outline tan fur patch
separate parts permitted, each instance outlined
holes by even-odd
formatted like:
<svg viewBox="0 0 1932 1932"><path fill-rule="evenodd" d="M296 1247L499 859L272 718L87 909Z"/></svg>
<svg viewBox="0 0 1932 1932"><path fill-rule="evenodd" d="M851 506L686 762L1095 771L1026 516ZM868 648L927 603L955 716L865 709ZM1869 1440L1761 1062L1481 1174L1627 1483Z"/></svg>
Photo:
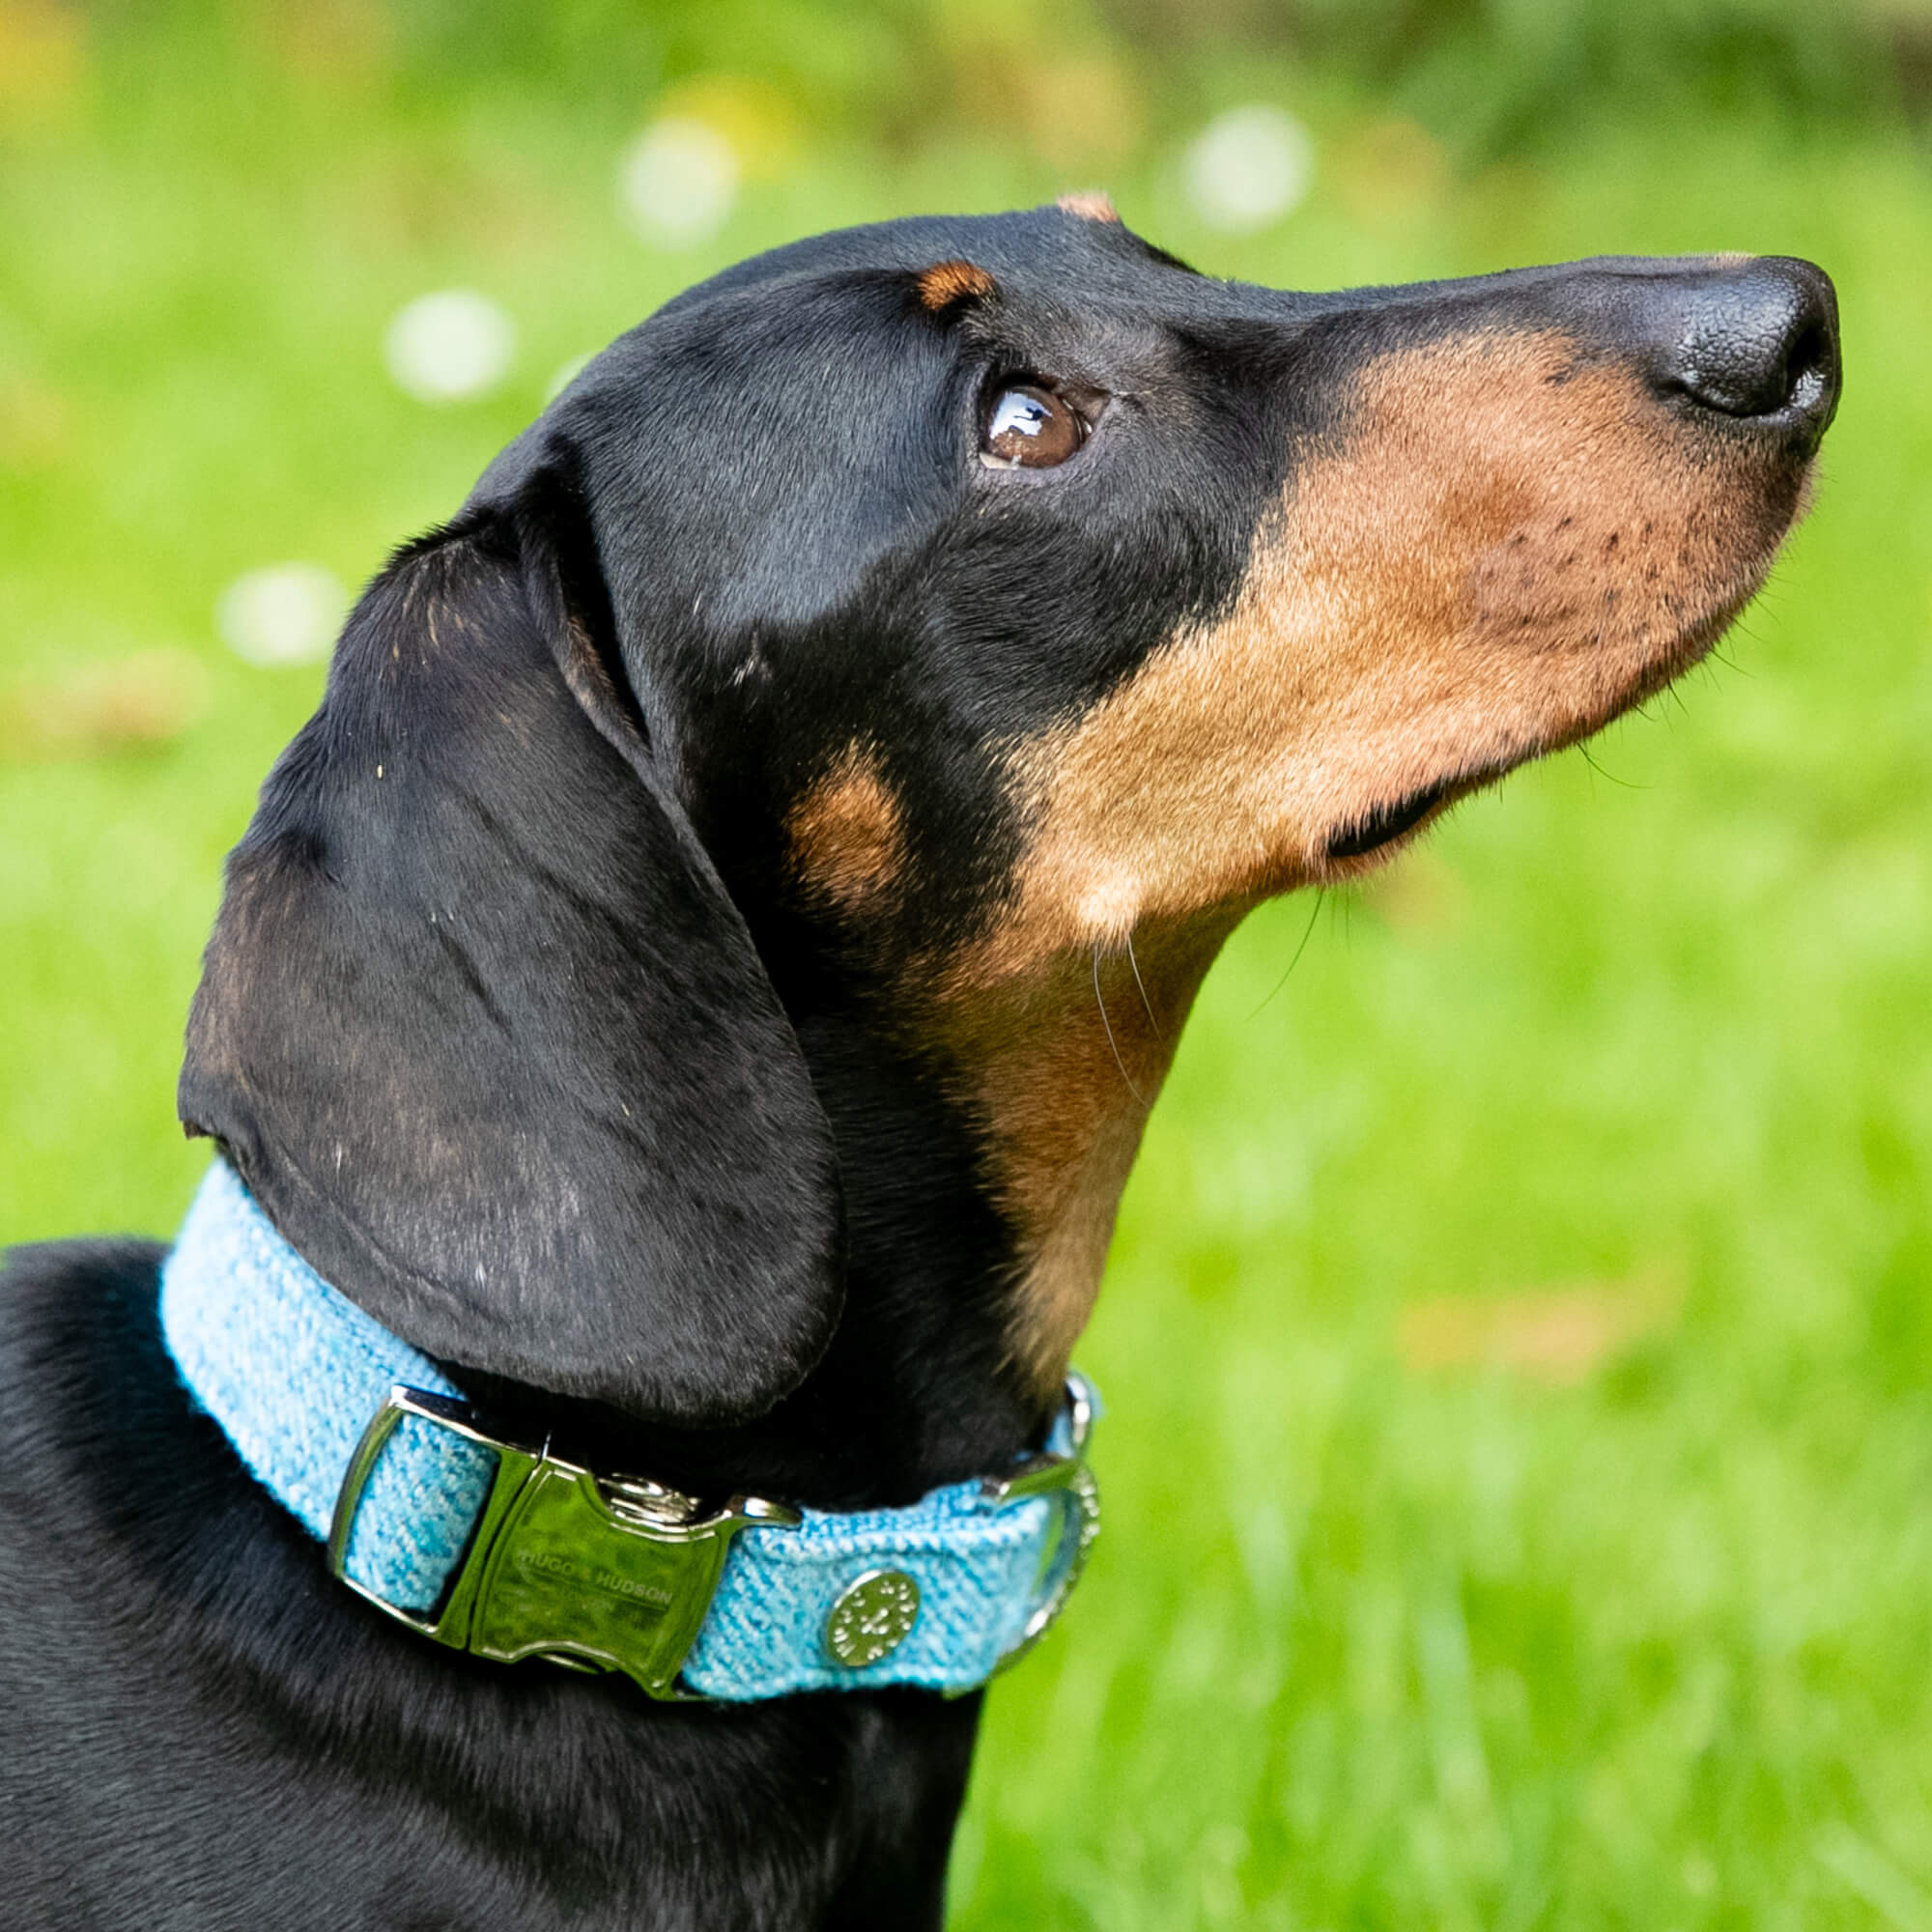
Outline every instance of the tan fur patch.
<svg viewBox="0 0 1932 1932"><path fill-rule="evenodd" d="M1058 197L1055 205L1062 211L1085 219L1119 224L1121 218L1109 196L1102 190L1079 190L1064 193Z"/></svg>
<svg viewBox="0 0 1932 1932"><path fill-rule="evenodd" d="M926 270L918 277L917 286L920 299L927 309L938 312L961 300L986 298L996 292L996 283L986 271L963 260L941 262Z"/></svg>
<svg viewBox="0 0 1932 1932"><path fill-rule="evenodd" d="M1008 917L950 966L939 994L940 1033L956 1081L982 1120L995 1186L1021 1241L1013 1350L1042 1389L1052 1387L1093 1302L1121 1188L1185 1011L1223 937L1255 900L1301 884L1355 874L1375 862L1328 858L1336 835L1444 780L1465 790L1528 758L1584 736L1691 663L1760 582L1797 505L1798 487L1680 427L1623 367L1580 361L1560 336L1487 336L1388 356L1364 368L1342 429L1303 453L1286 499L1258 530L1243 589L1227 616L1179 637L1086 714L1011 749L1009 771L1031 826ZM1150 998L1125 975L1131 942ZM1097 953L1107 1022L1091 982Z"/></svg>
<svg viewBox="0 0 1932 1932"><path fill-rule="evenodd" d="M863 909L897 881L903 867L902 827L897 800L877 770L876 759L864 746L854 743L833 770L807 792L789 814L787 829L794 867L810 891L848 912Z"/></svg>
<svg viewBox="0 0 1932 1932"><path fill-rule="evenodd" d="M1096 1294L1122 1192L1201 980L1244 908L1225 908L1139 933L1129 952L1063 954L1039 977L1010 980L995 991L948 985L940 989L938 1037L954 1093L984 1136L995 1199L1019 1239L1017 1303L1009 1347L1028 1382L1045 1393L1057 1387Z"/></svg>
<svg viewBox="0 0 1932 1932"><path fill-rule="evenodd" d="M1795 504L1766 502L1765 476L1725 476L1618 366L1576 366L1563 340L1518 335L1388 357L1364 370L1350 426L1336 447L1304 460L1281 509L1258 533L1242 593L1228 617L1176 639L1085 716L1014 749L1009 770L1034 826L1012 914L967 967L982 983L1032 971L1060 951L1119 946L1146 920L1176 918L1228 897L1257 897L1364 869L1324 856L1336 833L1445 779L1475 781L1586 734L1684 668L1761 581Z"/></svg>

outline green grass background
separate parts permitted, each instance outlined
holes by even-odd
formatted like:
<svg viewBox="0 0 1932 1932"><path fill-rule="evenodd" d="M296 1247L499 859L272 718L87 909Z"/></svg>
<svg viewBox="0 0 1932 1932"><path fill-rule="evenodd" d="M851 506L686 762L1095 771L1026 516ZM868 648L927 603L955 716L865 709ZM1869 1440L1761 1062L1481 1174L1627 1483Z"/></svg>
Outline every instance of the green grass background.
<svg viewBox="0 0 1932 1932"><path fill-rule="evenodd" d="M1244 43L1227 12L1177 66L1084 14L1082 59L1115 63L1134 117L1072 140L955 118L907 129L864 90L911 13L860 9L774 56L795 118L723 236L687 256L649 254L618 223L610 185L616 149L679 76L763 59L718 10L674 10L634 72L598 59L601 10L578 7L577 70L437 56L403 7L314 18L242 6L87 14L5 0L0 19L0 710L158 645L200 666L204 708L173 737L76 753L15 730L0 771L0 1239L173 1226L205 1156L181 1143L171 1108L181 1025L219 876L267 764L317 697L321 669L251 670L213 639L213 600L244 568L303 555L359 582L394 541L448 514L491 453L538 409L549 374L715 266L801 232L923 208L1002 208L1104 177L1131 222L1212 270L1304 287L1406 279L1598 252L1746 249L1811 254L1839 280L1849 382L1811 519L1715 664L1601 740L1467 805L1379 890L1258 914L1212 978L1147 1141L1084 1359L1111 1405L1097 1442L1107 1533L1062 1634L996 1690L954 1869L962 1928L1887 1927L1932 1932L1932 182L1901 113L1800 110L1763 91L1600 99L1579 79L1515 138L1486 113L1519 71L1441 59L1379 77L1338 51ZM1238 242L1198 230L1175 185L1174 154L1208 110L1250 98L1290 105L1316 132L1317 187L1288 221ZM403 300L451 283L486 290L523 330L519 374L489 401L431 411L390 387L379 342ZM1581 1305L1608 1324L1556 1374L1521 1358L1523 1324Z"/></svg>

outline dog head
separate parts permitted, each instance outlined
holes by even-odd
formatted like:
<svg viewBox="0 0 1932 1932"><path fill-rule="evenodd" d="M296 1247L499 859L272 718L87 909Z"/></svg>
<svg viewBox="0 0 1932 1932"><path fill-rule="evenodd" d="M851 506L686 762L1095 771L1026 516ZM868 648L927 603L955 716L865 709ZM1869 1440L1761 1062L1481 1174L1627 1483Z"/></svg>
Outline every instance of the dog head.
<svg viewBox="0 0 1932 1932"><path fill-rule="evenodd" d="M1468 790L1595 729L1695 662L1757 588L1797 511L1838 389L1835 309L1824 275L1789 260L1603 261L1417 287L1306 297L1200 277L1092 206L857 229L777 250L682 296L603 354L492 468L456 522L397 556L349 621L320 711L279 762L240 849L190 1023L183 1118L222 1141L267 1209L322 1271L399 1332L456 1362L683 1423L743 1418L798 1384L838 1325L847 1217L855 1251L907 1208L866 1125L916 1088L965 1159L1002 1242L1009 1359L1047 1387L1087 1313L1121 1185L1186 1007L1221 938L1260 897L1363 870Z"/></svg>

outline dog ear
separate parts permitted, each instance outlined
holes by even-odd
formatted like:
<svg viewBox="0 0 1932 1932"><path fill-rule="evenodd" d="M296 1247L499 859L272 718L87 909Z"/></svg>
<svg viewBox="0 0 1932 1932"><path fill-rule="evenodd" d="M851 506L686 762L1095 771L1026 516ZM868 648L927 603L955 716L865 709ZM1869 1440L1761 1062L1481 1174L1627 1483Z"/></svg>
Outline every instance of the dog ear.
<svg viewBox="0 0 1932 1932"><path fill-rule="evenodd" d="M268 1215L327 1279L412 1343L444 1359L670 1423L719 1425L761 1411L798 1383L827 1345L840 1309L841 1215L832 1137L792 1030L738 911L661 772L619 662L584 508L567 472L538 469L507 506L475 510L398 555L348 620L320 709L275 765L229 873L190 1019L179 1107L187 1132L216 1137Z"/></svg>

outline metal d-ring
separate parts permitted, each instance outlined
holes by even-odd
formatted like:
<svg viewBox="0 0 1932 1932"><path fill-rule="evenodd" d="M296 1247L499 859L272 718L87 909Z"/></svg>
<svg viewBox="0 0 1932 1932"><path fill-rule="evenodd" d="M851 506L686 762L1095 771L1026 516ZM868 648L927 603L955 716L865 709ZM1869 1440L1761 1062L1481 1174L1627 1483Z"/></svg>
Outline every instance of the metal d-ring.
<svg viewBox="0 0 1932 1932"><path fill-rule="evenodd" d="M1060 1492L1065 1520L1049 1575L1051 1578L1045 1594L1028 1618L1017 1639L1002 1656L994 1667L995 1675L1013 1666L1040 1643L1065 1608L1082 1574L1101 1525L1097 1483L1091 1469L1082 1464L1074 1465L1065 1490Z"/></svg>
<svg viewBox="0 0 1932 1932"><path fill-rule="evenodd" d="M1077 1372L1068 1372L1064 1415L1068 1443L1066 1452L1048 1451L1030 1460L1006 1478L984 1480L982 1494L995 1505L1039 1497L1057 1502L1063 1513L1061 1535L1042 1581L1042 1592L1016 1638L994 1666L995 1675L1014 1665L1039 1643L1063 1612L1081 1576L1101 1524L1097 1482L1084 1459L1097 1404L1092 1385Z"/></svg>

